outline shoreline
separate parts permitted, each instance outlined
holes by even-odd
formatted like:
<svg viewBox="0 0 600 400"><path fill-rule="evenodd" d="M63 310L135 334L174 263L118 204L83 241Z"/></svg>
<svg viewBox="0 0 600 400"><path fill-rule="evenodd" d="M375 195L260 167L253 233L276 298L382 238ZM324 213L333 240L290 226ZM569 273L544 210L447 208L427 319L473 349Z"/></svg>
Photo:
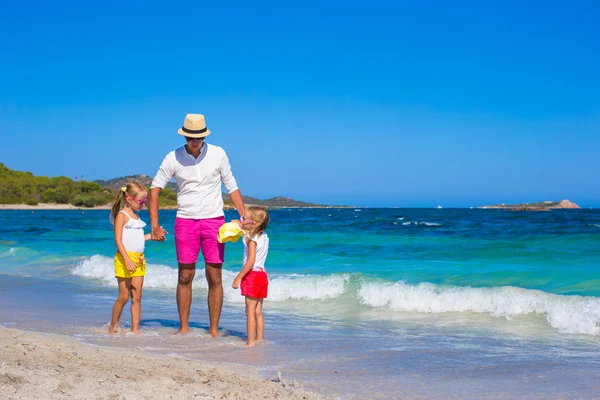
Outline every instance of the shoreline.
<svg viewBox="0 0 600 400"><path fill-rule="evenodd" d="M109 205L103 206L89 207L85 207L75 206L71 204L60 204L44 203L40 203L36 205L18 204L0 204L0 210L110 210L111 206Z"/></svg>
<svg viewBox="0 0 600 400"><path fill-rule="evenodd" d="M44 210L51 210L55 211L66 210L95 211L93 210L110 210L112 206L108 205L92 207L87 207L75 206L71 204L63 204L39 203L38 205L16 204L0 204L0 210L29 210L33 211ZM433 208L431 207L372 207L350 206L266 206L267 209L275 210L280 209L371 209L412 209L417 210ZM517 211L540 211L563 210L571 210L592 209L592 207L586 208L565 208L539 209L528 209L512 208L508 206L481 206L474 208L478 210L494 210ZM167 206L159 208L161 210L177 210L177 206ZM473 207L449 207L448 210L456 209L459 210L473 209ZM234 206L225 205L223 210L230 211L235 210ZM246 204L247 207L254 205L252 204Z"/></svg>
<svg viewBox="0 0 600 400"><path fill-rule="evenodd" d="M0 386L7 399L34 398L38 399L73 398L99 399L144 398L255 399L318 399L323 397L297 389L294 382L276 382L261 378L256 369L250 366L191 360L175 356L150 354L139 349L131 350L87 344L68 336L19 330L0 325L0 348L4 349L0 368Z"/></svg>
<svg viewBox="0 0 600 400"><path fill-rule="evenodd" d="M91 207L87 207L75 206L71 204L40 203L36 205L18 204L0 204L0 210L30 210L34 211L41 210L79 210L83 211L104 210L110 210L112 206L110 204L101 206ZM352 206L301 206L265 206L269 209L285 209L289 208L294 209L318 209L357 208ZM177 210L177 206L166 206L164 207L160 207L160 210ZM225 205L223 210L235 210L234 206ZM254 204L244 204L248 207Z"/></svg>

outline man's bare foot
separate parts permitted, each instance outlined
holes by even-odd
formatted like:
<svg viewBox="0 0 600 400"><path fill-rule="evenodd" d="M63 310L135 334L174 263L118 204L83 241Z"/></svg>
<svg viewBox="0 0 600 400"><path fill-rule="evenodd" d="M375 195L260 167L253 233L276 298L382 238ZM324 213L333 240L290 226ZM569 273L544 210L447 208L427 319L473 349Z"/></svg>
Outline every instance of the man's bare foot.
<svg viewBox="0 0 600 400"><path fill-rule="evenodd" d="M116 333L116 325L109 325L109 330L108 328L109 334L113 334Z"/></svg>
<svg viewBox="0 0 600 400"><path fill-rule="evenodd" d="M188 333L189 332L189 328L180 328L176 333L176 334L180 334L184 335Z"/></svg>
<svg viewBox="0 0 600 400"><path fill-rule="evenodd" d="M215 338L221 336L221 332L218 331L218 329L211 329L210 328L209 333L212 338Z"/></svg>

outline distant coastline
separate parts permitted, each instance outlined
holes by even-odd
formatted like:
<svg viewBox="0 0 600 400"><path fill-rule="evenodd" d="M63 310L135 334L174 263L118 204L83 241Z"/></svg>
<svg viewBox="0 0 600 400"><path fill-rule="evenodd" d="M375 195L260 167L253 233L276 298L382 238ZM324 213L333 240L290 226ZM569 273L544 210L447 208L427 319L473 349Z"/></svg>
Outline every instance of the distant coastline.
<svg viewBox="0 0 600 400"><path fill-rule="evenodd" d="M110 210L112 205L110 204L92 207L75 206L71 204L41 203L36 204L38 205L16 204L0 204L0 210L30 210L34 211L41 210L80 210L84 211L91 210ZM296 209L313 208L317 209L344 208L356 208L353 206L338 206L316 205L311 205L309 206L264 206L269 209L285 209L289 208ZM178 206L161 206L159 210L176 210ZM226 204L223 210L235 210L235 206ZM255 205L253 204L245 204L246 207Z"/></svg>
<svg viewBox="0 0 600 400"><path fill-rule="evenodd" d="M37 205L17 204L0 204L0 210L95 210L93 209L102 210L108 210L112 207L110 204L99 206L91 207L77 206L70 204L44 203L38 203Z"/></svg>
<svg viewBox="0 0 600 400"><path fill-rule="evenodd" d="M499 209L517 211L549 211L555 209L580 209L581 207L574 203L566 199L561 201L547 201L532 203L524 203L508 205L504 204L484 206L478 207L484 209Z"/></svg>

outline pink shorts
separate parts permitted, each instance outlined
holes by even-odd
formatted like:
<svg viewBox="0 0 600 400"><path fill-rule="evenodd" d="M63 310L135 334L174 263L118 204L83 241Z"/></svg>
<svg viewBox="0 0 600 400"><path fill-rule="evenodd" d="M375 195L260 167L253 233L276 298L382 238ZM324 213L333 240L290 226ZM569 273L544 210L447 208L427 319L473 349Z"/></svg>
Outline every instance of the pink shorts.
<svg viewBox="0 0 600 400"><path fill-rule="evenodd" d="M219 217L204 219L187 219L177 217L175 223L174 230L177 259L179 263L188 264L196 263L201 248L205 263L223 263L225 246L217 240L218 231L220 227L224 222L224 216Z"/></svg>
<svg viewBox="0 0 600 400"><path fill-rule="evenodd" d="M268 277L266 271L257 271L251 270L243 277L240 286L242 295L247 296L252 298L261 299L267 298L268 292Z"/></svg>

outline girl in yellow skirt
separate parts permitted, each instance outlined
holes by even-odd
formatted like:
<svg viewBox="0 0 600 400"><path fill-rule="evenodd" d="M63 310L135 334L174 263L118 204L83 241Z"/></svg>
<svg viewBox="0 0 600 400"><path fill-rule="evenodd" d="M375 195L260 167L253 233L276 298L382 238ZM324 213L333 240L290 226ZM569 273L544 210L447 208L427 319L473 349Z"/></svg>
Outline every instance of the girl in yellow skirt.
<svg viewBox="0 0 600 400"><path fill-rule="evenodd" d="M111 213L111 220L114 225L114 233L117 250L114 258L115 274L118 282L119 292L118 297L113 307L109 332L114 333L124 308L131 294L131 317L132 332L138 334L141 311L141 302L143 282L146 270L146 261L144 257L145 241L150 239L150 234L143 234L146 223L142 221L137 213L143 208L147 201L147 192L144 186L136 182L131 182L121 188L114 202Z"/></svg>

